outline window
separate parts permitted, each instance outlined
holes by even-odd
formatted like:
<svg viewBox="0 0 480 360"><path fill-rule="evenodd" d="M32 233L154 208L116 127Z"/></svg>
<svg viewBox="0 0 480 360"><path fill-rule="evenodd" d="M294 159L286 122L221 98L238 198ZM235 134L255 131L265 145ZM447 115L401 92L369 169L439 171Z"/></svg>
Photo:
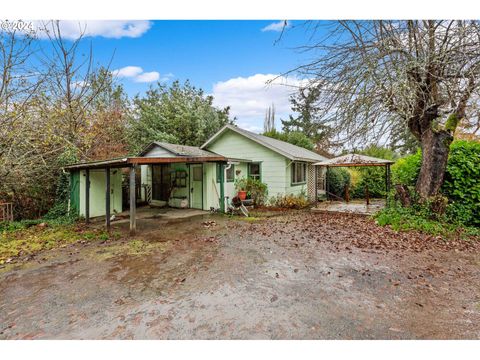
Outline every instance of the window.
<svg viewBox="0 0 480 360"><path fill-rule="evenodd" d="M219 183L220 183L221 177L221 170L222 168L220 163L216 163L216 182Z"/></svg>
<svg viewBox="0 0 480 360"><path fill-rule="evenodd" d="M226 171L226 181L229 182L233 182L235 178L235 171L234 167L236 167L232 164Z"/></svg>
<svg viewBox="0 0 480 360"><path fill-rule="evenodd" d="M292 176L291 181L292 184L302 184L306 183L306 174L307 164L305 163L293 162L291 168L291 172Z"/></svg>
<svg viewBox="0 0 480 360"><path fill-rule="evenodd" d="M261 182L261 164L259 163L249 163L248 166L248 173L249 177L253 179L260 180Z"/></svg>
<svg viewBox="0 0 480 360"><path fill-rule="evenodd" d="M194 167L193 168L193 181L202 181L203 179L203 171L201 166L196 166Z"/></svg>

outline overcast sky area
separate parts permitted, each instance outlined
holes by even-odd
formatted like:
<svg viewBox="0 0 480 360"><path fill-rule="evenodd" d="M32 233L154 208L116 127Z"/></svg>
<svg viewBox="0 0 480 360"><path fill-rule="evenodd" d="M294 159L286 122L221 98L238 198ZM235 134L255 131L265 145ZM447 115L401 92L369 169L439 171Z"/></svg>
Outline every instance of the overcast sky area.
<svg viewBox="0 0 480 360"><path fill-rule="evenodd" d="M301 22L289 22L286 30L282 35L283 21L277 20L263 21L124 21L61 21L62 35L68 39L74 39L80 34L80 29L85 28L85 34L81 46L81 51L87 51L92 46L96 64L107 65L111 62L110 68L122 83L130 96L143 93L158 81L167 84L177 79L183 81L189 79L192 84L203 89L214 96L216 106L231 106L231 115L236 117L238 126L257 132L263 130L263 120L266 109L273 103L276 109L276 126L280 129L280 118L287 118L290 112L289 96L301 80L294 75L278 78L274 84L266 85L267 81L298 66L308 57L296 48L307 43L309 35Z"/></svg>

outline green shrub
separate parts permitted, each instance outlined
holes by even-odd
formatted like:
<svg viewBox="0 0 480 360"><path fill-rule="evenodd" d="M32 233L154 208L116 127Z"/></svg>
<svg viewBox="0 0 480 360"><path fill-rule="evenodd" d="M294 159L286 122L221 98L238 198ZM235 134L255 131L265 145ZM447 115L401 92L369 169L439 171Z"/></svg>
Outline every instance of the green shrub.
<svg viewBox="0 0 480 360"><path fill-rule="evenodd" d="M249 198L253 199L255 205L264 205L265 201L268 194L268 186L264 183L257 179L247 178L246 177L235 180L235 187L237 191L246 191Z"/></svg>
<svg viewBox="0 0 480 360"><path fill-rule="evenodd" d="M392 184L401 184L409 186L415 186L419 173L421 165L421 161L422 155L419 149L416 154L410 155L405 157L398 160L393 164L391 168L392 172Z"/></svg>
<svg viewBox="0 0 480 360"><path fill-rule="evenodd" d="M480 142L460 140L461 141L455 141L451 144L449 157L442 191L451 201L449 213L453 220L461 220L466 224L480 226Z"/></svg>
<svg viewBox="0 0 480 360"><path fill-rule="evenodd" d="M427 205L423 206L419 205L409 208L404 208L397 204L384 209L374 215L377 223L381 226L390 225L394 231L402 231L415 230L436 236L454 237L459 233L463 236L480 236L480 229L473 227L467 227L460 223L451 223L446 216L440 216L432 220L430 211Z"/></svg>
<svg viewBox="0 0 480 360"><path fill-rule="evenodd" d="M346 184L350 185L350 173L346 169L340 168L329 168L327 173L328 191L333 194L339 197L343 198L345 191L344 192Z"/></svg>
<svg viewBox="0 0 480 360"><path fill-rule="evenodd" d="M480 226L480 143L473 141L458 140L451 143L445 178L441 191L449 200L446 210L446 215L451 223ZM393 183L398 183L410 186L415 186L421 166L421 153L419 150L417 153L398 160L392 167L392 177Z"/></svg>
<svg viewBox="0 0 480 360"><path fill-rule="evenodd" d="M310 205L310 203L306 195L302 193L298 195L289 194L281 196L282 195L277 195L276 197L272 197L269 201L270 206L281 208L290 209L301 209L306 207Z"/></svg>

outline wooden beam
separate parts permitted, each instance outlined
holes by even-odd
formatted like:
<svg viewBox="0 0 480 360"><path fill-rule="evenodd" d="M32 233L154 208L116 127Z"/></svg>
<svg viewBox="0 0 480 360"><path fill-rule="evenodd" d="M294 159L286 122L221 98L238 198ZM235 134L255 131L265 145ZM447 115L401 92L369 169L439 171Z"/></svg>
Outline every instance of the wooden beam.
<svg viewBox="0 0 480 360"><path fill-rule="evenodd" d="M110 168L106 168L105 170L106 180L106 200L105 207L106 225L107 231L110 231Z"/></svg>
<svg viewBox="0 0 480 360"><path fill-rule="evenodd" d="M130 211L130 235L134 235L136 231L136 166L132 166L129 170L129 179Z"/></svg>
<svg viewBox="0 0 480 360"><path fill-rule="evenodd" d="M85 190L85 222L88 224L90 221L90 173L89 169L86 169L86 173Z"/></svg>
<svg viewBox="0 0 480 360"><path fill-rule="evenodd" d="M197 163L206 162L227 161L227 157L219 156L217 157L182 157L160 158L136 157L128 158L128 164L147 164L170 163Z"/></svg>

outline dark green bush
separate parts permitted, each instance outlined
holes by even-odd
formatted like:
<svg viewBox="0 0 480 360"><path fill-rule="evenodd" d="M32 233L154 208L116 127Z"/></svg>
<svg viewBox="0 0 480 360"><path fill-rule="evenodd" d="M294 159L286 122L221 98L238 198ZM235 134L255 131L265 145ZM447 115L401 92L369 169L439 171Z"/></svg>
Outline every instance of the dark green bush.
<svg viewBox="0 0 480 360"><path fill-rule="evenodd" d="M344 197L345 187L347 184L350 185L350 175L348 171L342 168L329 168L327 173L328 191L333 194L339 197Z"/></svg>
<svg viewBox="0 0 480 360"><path fill-rule="evenodd" d="M462 219L463 223L480 226L480 143L472 141L460 140L462 141L455 141L451 144L449 157L442 191L451 201L449 208L452 218L457 219Z"/></svg>
<svg viewBox="0 0 480 360"><path fill-rule="evenodd" d="M352 197L357 198L365 198L365 188L368 187L369 195L371 197L385 197L386 193L385 171L385 167L363 167L359 168L360 176L360 180L352 190Z"/></svg>
<svg viewBox="0 0 480 360"><path fill-rule="evenodd" d="M450 222L469 225L480 226L480 143L473 141L458 140L451 143L445 178L441 192L450 200L446 210L446 215ZM398 183L410 186L415 186L421 166L421 151L417 153L398 160L392 167L392 179L394 184Z"/></svg>

